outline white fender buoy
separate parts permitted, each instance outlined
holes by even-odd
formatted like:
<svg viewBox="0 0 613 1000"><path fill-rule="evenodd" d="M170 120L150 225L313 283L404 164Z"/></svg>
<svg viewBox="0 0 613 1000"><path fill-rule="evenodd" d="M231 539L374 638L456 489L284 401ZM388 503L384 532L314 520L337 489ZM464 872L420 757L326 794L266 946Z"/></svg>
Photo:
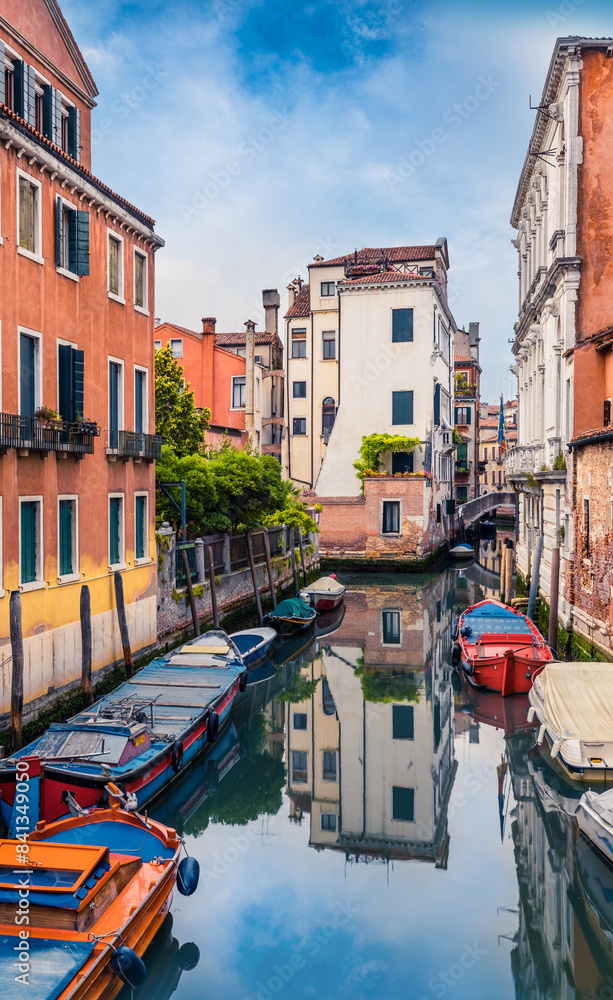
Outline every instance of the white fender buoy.
<svg viewBox="0 0 613 1000"><path fill-rule="evenodd" d="M561 746L560 740L555 740L552 747L551 752L551 756L554 760L557 757Z"/></svg>
<svg viewBox="0 0 613 1000"><path fill-rule="evenodd" d="M542 745L545 735L545 726L546 725L542 724L539 729L538 735L537 738L537 743L539 746Z"/></svg>
<svg viewBox="0 0 613 1000"><path fill-rule="evenodd" d="M531 724L534 720L536 714L536 710L534 706L531 706L528 711L527 716L527 722Z"/></svg>

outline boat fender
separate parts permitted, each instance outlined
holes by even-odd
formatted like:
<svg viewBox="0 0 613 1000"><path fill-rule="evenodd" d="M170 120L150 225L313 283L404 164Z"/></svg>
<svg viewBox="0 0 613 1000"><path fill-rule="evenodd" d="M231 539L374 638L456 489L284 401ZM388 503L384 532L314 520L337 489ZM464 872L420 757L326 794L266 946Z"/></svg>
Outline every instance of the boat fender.
<svg viewBox="0 0 613 1000"><path fill-rule="evenodd" d="M310 594L307 592L302 590L297 593L297 597L305 603L310 605Z"/></svg>
<svg viewBox="0 0 613 1000"><path fill-rule="evenodd" d="M185 896L190 896L196 891L199 880L199 864L196 858L188 856L179 863L177 871L177 887L180 893Z"/></svg>
<svg viewBox="0 0 613 1000"><path fill-rule="evenodd" d="M177 953L177 960L179 967L182 971L191 971L198 965L200 958L200 952L196 944L192 942L185 942L179 949Z"/></svg>
<svg viewBox="0 0 613 1000"><path fill-rule="evenodd" d="M212 711L208 716L206 732L206 742L211 745L215 743L217 736L219 724L219 719L216 712Z"/></svg>
<svg viewBox="0 0 613 1000"><path fill-rule="evenodd" d="M462 682L460 676L456 670L453 670L451 676L451 683L454 694L459 695L462 693Z"/></svg>
<svg viewBox="0 0 613 1000"><path fill-rule="evenodd" d="M454 641L457 639L459 628L459 617L455 618L452 628L452 632L451 634Z"/></svg>
<svg viewBox="0 0 613 1000"><path fill-rule="evenodd" d="M534 720L536 714L536 710L534 706L530 706L527 713L527 722L531 724Z"/></svg>
<svg viewBox="0 0 613 1000"><path fill-rule="evenodd" d="M133 988L137 988L143 983L147 975L145 964L137 953L131 948L125 945L121 945L114 952L111 958L111 966L118 977L125 983Z"/></svg>
<svg viewBox="0 0 613 1000"><path fill-rule="evenodd" d="M247 671L243 671L240 676L239 681L239 691L244 692L246 688L248 676Z"/></svg>
<svg viewBox="0 0 613 1000"><path fill-rule="evenodd" d="M467 625L464 625L460 631L460 635L465 638L470 636L472 633L472 627Z"/></svg>
<svg viewBox="0 0 613 1000"><path fill-rule="evenodd" d="M539 729L536 743L540 746L543 742L545 737L546 728L544 724L542 724Z"/></svg>
<svg viewBox="0 0 613 1000"><path fill-rule="evenodd" d="M551 756L554 760L558 755L559 751L561 747L561 742L558 740L554 740L551 750Z"/></svg>
<svg viewBox="0 0 613 1000"><path fill-rule="evenodd" d="M329 578L334 580L337 581L337 576L335 573L331 573L330 575L329 573Z"/></svg>
<svg viewBox="0 0 613 1000"><path fill-rule="evenodd" d="M453 666L458 666L461 661L461 647L457 643L452 647L451 660Z"/></svg>
<svg viewBox="0 0 613 1000"><path fill-rule="evenodd" d="M182 741L177 740L173 743L172 750L172 756L171 761L174 772L177 773L183 768L183 755L184 753Z"/></svg>
<svg viewBox="0 0 613 1000"><path fill-rule="evenodd" d="M137 713L136 717L136 721L140 724L146 724L148 720L147 717L146 713L143 711L141 711Z"/></svg>

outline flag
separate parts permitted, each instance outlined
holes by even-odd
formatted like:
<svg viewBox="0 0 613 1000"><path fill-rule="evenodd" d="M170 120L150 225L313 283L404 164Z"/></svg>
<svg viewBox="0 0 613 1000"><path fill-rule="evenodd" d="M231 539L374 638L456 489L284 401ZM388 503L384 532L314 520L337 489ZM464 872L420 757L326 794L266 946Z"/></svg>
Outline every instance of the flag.
<svg viewBox="0 0 613 1000"><path fill-rule="evenodd" d="M498 443L500 447L500 452L502 456L508 448L505 433L504 407L502 394L501 394L498 433Z"/></svg>

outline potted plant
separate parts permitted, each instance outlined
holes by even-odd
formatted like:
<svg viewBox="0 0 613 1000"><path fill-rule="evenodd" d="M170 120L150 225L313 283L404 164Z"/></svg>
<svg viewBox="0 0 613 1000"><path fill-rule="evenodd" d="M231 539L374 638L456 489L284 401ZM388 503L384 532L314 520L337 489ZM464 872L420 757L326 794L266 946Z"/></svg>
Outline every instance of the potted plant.
<svg viewBox="0 0 613 1000"><path fill-rule="evenodd" d="M41 406L34 413L35 418L45 427L54 427L57 423L61 422L61 416L56 410L50 407Z"/></svg>

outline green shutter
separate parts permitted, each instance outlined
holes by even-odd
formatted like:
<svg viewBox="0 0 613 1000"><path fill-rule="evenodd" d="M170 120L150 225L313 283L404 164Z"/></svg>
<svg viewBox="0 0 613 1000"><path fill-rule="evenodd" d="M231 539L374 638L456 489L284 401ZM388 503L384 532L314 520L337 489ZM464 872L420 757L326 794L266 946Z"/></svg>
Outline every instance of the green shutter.
<svg viewBox="0 0 613 1000"><path fill-rule="evenodd" d="M146 525L145 521L146 505L146 497L142 496L137 496L135 510L135 557L141 559L145 557L145 537Z"/></svg>
<svg viewBox="0 0 613 1000"><path fill-rule="evenodd" d="M471 408L469 405L466 409L466 415L467 419L466 420L466 424L469 425L471 424Z"/></svg>
<svg viewBox="0 0 613 1000"><path fill-rule="evenodd" d="M0 103L6 104L5 81L5 43L0 39Z"/></svg>
<svg viewBox="0 0 613 1000"><path fill-rule="evenodd" d="M59 506L59 559L60 563L59 572L59 576L66 576L74 573L73 554L73 501L69 500L61 500Z"/></svg>
<svg viewBox="0 0 613 1000"><path fill-rule="evenodd" d="M43 90L43 133L50 141L61 148L61 143L62 139L61 132L61 93L49 85L44 85Z"/></svg>
<svg viewBox="0 0 613 1000"><path fill-rule="evenodd" d="M120 498L111 498L109 502L109 560L111 565L117 565L120 561L120 506L121 502Z"/></svg>
<svg viewBox="0 0 613 1000"><path fill-rule="evenodd" d="M81 129L80 116L80 110L75 107L69 107L68 112L68 154L74 158L78 162L80 162Z"/></svg>
<svg viewBox="0 0 613 1000"><path fill-rule="evenodd" d="M89 276L90 244L90 235L89 212L80 210L76 212L77 255L76 256L76 274L83 276Z"/></svg>
<svg viewBox="0 0 613 1000"><path fill-rule="evenodd" d="M394 425L413 424L413 391L399 391L393 393L393 407L392 422Z"/></svg>
<svg viewBox="0 0 613 1000"><path fill-rule="evenodd" d="M79 415L82 419L84 411L84 350L72 349L72 355L73 377L73 395L74 419L78 421Z"/></svg>
<svg viewBox="0 0 613 1000"><path fill-rule="evenodd" d="M33 417L36 406L35 389L36 375L35 371L36 355L36 339L24 334L20 334L20 416Z"/></svg>
<svg viewBox="0 0 613 1000"><path fill-rule="evenodd" d="M414 710L412 705L393 705L392 711L393 713L393 739L414 739Z"/></svg>
<svg viewBox="0 0 613 1000"><path fill-rule="evenodd" d="M21 503L21 555L20 584L26 584L36 581L37 516L37 502L28 502Z"/></svg>
<svg viewBox="0 0 613 1000"><path fill-rule="evenodd" d="M60 414L63 420L71 422L75 420L74 405L73 382L73 365L72 358L73 350L70 345L59 345L58 350L58 387L59 409Z"/></svg>
<svg viewBox="0 0 613 1000"><path fill-rule="evenodd" d="M70 209L68 212L68 254L69 260L65 265L72 273L77 274L77 213L75 209Z"/></svg>
<svg viewBox="0 0 613 1000"><path fill-rule="evenodd" d="M395 786L393 786L392 815L393 820L409 822L414 822L414 789Z"/></svg>
<svg viewBox="0 0 613 1000"><path fill-rule="evenodd" d="M440 383L437 383L435 387L434 396L434 425L439 427L440 423Z"/></svg>
<svg viewBox="0 0 613 1000"><path fill-rule="evenodd" d="M454 424L457 424L458 422L458 407L454 407Z"/></svg>
<svg viewBox="0 0 613 1000"><path fill-rule="evenodd" d="M143 421L144 373L138 370L135 373L135 420L134 429L136 433L143 434Z"/></svg>
<svg viewBox="0 0 613 1000"><path fill-rule="evenodd" d="M63 212L62 199L58 196L55 203L55 258L56 266L60 267L64 267L63 252Z"/></svg>
<svg viewBox="0 0 613 1000"><path fill-rule="evenodd" d="M413 341L413 308L405 308L403 309L396 309L392 310L392 342L408 342Z"/></svg>

